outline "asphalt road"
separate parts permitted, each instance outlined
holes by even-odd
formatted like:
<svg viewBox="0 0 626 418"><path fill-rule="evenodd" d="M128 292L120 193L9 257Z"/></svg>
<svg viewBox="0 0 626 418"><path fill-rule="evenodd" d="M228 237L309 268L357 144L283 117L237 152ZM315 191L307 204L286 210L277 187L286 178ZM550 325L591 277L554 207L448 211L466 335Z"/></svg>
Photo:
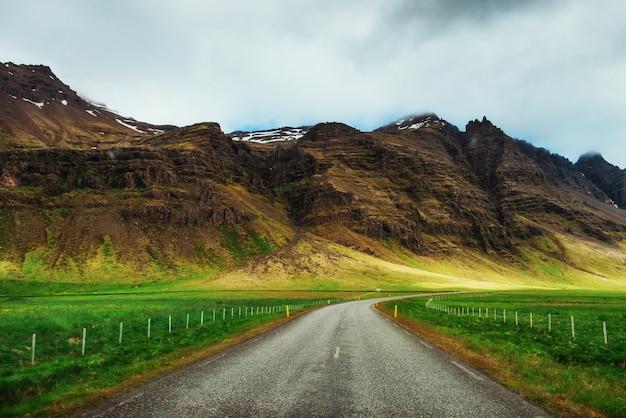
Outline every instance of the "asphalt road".
<svg viewBox="0 0 626 418"><path fill-rule="evenodd" d="M79 416L90 417L329 417L549 417L549 413L531 404L486 376L404 330L372 309L373 300L333 305L307 313L283 326L218 354L137 388L115 399L107 400L97 407L79 412Z"/></svg>

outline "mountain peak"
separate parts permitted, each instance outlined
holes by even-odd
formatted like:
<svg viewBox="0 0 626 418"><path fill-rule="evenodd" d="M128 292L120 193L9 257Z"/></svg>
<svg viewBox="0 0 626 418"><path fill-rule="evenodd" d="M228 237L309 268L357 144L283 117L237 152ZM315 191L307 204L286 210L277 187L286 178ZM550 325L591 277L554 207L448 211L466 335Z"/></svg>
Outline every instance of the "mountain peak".
<svg viewBox="0 0 626 418"><path fill-rule="evenodd" d="M156 134L174 128L170 126L157 126L136 121L135 119L123 117L101 105L93 104L83 99L67 85L57 78L49 66L19 64L10 63L0 63L0 135L3 139L0 148L40 147L91 148L116 144L149 134Z"/></svg>
<svg viewBox="0 0 626 418"><path fill-rule="evenodd" d="M600 154L602 153L594 152L587 152L579 157L578 162L579 163L581 163L589 161L597 161L606 162L605 158Z"/></svg>
<svg viewBox="0 0 626 418"><path fill-rule="evenodd" d="M335 122L329 122L327 123L320 123L312 127L302 139L302 140L314 142L318 142L334 138L352 136L358 134L360 131L346 124Z"/></svg>
<svg viewBox="0 0 626 418"><path fill-rule="evenodd" d="M383 126L375 130L374 132L387 132L407 130L415 130L432 126L437 125L445 126L447 124L434 113L428 113L416 114L418 113L407 115L389 124Z"/></svg>
<svg viewBox="0 0 626 418"><path fill-rule="evenodd" d="M626 208L626 170L622 170L617 166L611 164L604 159L601 154L594 152L583 154L575 164L575 167L600 188L611 200L616 207L622 208Z"/></svg>
<svg viewBox="0 0 626 418"><path fill-rule="evenodd" d="M481 121L476 119L467 123L466 128L466 132L469 134L473 134L481 132L497 131L499 133L503 134L503 131L492 123L492 122L485 117L484 115Z"/></svg>

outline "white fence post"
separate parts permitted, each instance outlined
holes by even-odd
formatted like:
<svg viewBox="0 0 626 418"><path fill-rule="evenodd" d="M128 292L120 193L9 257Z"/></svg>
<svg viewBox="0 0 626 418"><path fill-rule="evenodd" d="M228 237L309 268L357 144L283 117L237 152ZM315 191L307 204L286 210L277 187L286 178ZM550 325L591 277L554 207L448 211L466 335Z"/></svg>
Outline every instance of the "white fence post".
<svg viewBox="0 0 626 418"><path fill-rule="evenodd" d="M515 325L518 326L518 313L519 312L515 311Z"/></svg>
<svg viewBox="0 0 626 418"><path fill-rule="evenodd" d="M187 315L186 327L188 330L189 326L189 312Z"/></svg>
<svg viewBox="0 0 626 418"><path fill-rule="evenodd" d="M83 328L82 348L82 354L84 357L85 353L86 337L86 328Z"/></svg>
<svg viewBox="0 0 626 418"><path fill-rule="evenodd" d="M121 344L122 342L123 325L123 322L120 322L119 333L118 343Z"/></svg>
<svg viewBox="0 0 626 418"><path fill-rule="evenodd" d="M571 323L572 337L573 339L577 338L575 336L575 328L574 321L574 317L572 314L571 319Z"/></svg>
<svg viewBox="0 0 626 418"><path fill-rule="evenodd" d="M607 322L603 321L603 327L604 341L605 345L608 345L608 337L607 332L606 323Z"/></svg>
<svg viewBox="0 0 626 418"><path fill-rule="evenodd" d="M531 312L530 315L530 328L533 328L533 317Z"/></svg>
<svg viewBox="0 0 626 418"><path fill-rule="evenodd" d="M550 333L552 329L551 313L549 313L548 316L548 327Z"/></svg>
<svg viewBox="0 0 626 418"><path fill-rule="evenodd" d="M169 333L171 333L172 329L172 319L171 315L169 315L168 328Z"/></svg>
<svg viewBox="0 0 626 418"><path fill-rule="evenodd" d="M150 339L151 333L151 320L152 319L148 318L148 323L147 334L147 338Z"/></svg>
<svg viewBox="0 0 626 418"><path fill-rule="evenodd" d="M34 334L32 335L31 354L31 365L34 365L35 360L35 356L36 338L36 334Z"/></svg>
<svg viewBox="0 0 626 418"><path fill-rule="evenodd" d="M203 325L204 321L204 310L202 310L201 313L201 320L200 324Z"/></svg>

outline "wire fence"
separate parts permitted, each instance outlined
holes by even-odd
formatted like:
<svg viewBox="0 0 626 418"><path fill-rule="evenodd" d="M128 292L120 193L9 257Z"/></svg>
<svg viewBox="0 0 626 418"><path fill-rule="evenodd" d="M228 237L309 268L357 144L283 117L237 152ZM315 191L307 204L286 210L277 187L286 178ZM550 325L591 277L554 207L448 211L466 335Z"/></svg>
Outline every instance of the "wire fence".
<svg viewBox="0 0 626 418"><path fill-rule="evenodd" d="M48 333L44 332L32 333L28 341L15 341L8 344L14 346L5 352L2 364L12 364L20 366L33 365L52 360L60 356L74 357L94 353L102 356L111 351L117 352L129 347L149 352L151 347L162 347L163 345L184 346L190 345L202 335L210 336L213 329L221 334L238 325L252 324L269 321L276 317L289 316L293 313L316 306L342 302L347 298L308 301L292 304L245 306L215 307L193 312L177 312L173 314L130 318L118 322L112 318L104 318L97 322L78 327L66 335L59 335L58 331ZM158 348L154 354L162 353L163 348ZM6 347L8 342L2 344Z"/></svg>

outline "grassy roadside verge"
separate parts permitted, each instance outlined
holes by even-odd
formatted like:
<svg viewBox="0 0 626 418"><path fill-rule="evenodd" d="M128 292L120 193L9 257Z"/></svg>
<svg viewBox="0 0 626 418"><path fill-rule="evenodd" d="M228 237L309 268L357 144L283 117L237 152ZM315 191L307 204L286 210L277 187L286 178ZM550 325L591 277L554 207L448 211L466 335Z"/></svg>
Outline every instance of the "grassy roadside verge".
<svg viewBox="0 0 626 418"><path fill-rule="evenodd" d="M418 336L429 341L516 391L533 402L544 406L560 416L569 417L581 417L623 416L626 412L626 375L620 364L603 364L604 357L593 358L594 347L592 343L583 343L584 349L577 343L568 342L561 348L555 344L550 348L543 347L541 340L550 337L547 332L523 333L510 322L505 326L500 323L496 326L492 318L466 317L439 312L425 307L427 300L417 300L392 301L378 306L378 310ZM562 306L568 301L578 309L583 309L581 300L567 294L555 299L555 295L544 298L532 294L533 305ZM603 298L593 301L591 312L602 312ZM495 295L491 303L499 299L500 306L508 301ZM451 301L465 307L473 301ZM394 305L398 305L398 318L393 318ZM553 352L562 352L555 356Z"/></svg>
<svg viewBox="0 0 626 418"><path fill-rule="evenodd" d="M281 324L287 320L284 305L291 305L290 318L319 305L346 295L301 294L294 292L261 293L249 292L159 292L155 293L73 295L0 298L0 416L67 416L71 411L155 377L165 372L205 357ZM37 336L35 363L31 364L31 336L34 332ZM82 353L82 330L86 330L86 350ZM123 341L119 342L120 322L123 322ZM147 318L151 318L150 336L147 335Z"/></svg>

